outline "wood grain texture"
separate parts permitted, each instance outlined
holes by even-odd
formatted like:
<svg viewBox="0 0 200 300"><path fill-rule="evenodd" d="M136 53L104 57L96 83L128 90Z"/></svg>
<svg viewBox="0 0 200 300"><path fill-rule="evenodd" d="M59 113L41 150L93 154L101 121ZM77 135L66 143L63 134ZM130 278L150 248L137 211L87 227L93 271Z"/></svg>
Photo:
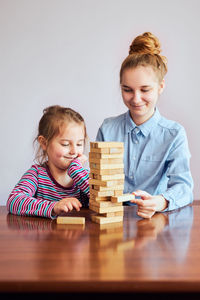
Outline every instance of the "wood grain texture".
<svg viewBox="0 0 200 300"><path fill-rule="evenodd" d="M145 220L138 217L136 207L124 207L124 215L123 222L102 225L92 222L91 217L94 213L88 209L83 209L79 212L73 211L68 216L85 217L85 227L73 226L69 227L58 225L55 220L36 217L22 217L8 214L5 207L0 207L0 292L112 292L116 293L123 292L200 292L200 240L199 236L200 224L200 202L195 201L193 205L182 208L172 212L155 214L150 220Z"/></svg>

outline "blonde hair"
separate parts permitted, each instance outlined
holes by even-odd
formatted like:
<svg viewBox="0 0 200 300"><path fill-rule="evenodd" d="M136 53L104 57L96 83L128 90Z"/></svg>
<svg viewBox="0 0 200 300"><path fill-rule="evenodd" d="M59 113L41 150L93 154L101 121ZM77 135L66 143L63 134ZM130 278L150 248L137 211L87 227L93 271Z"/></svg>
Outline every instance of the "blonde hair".
<svg viewBox="0 0 200 300"><path fill-rule="evenodd" d="M123 62L121 66L120 73L120 84L121 82L123 73L125 69L129 69L134 68L138 66L151 66L157 74L159 82L161 82L167 72L167 59L165 56L161 56L160 54L161 50L161 46L159 41L157 37L155 36L150 32L146 32L141 35L137 36L132 42L129 49L129 54Z"/></svg>
<svg viewBox="0 0 200 300"><path fill-rule="evenodd" d="M39 123L38 129L38 133L35 139L34 138L34 143L37 141L39 136L43 136L48 144L52 139L53 137L57 136L60 132L64 123L67 122L67 123L74 122L84 127L84 131L85 133L84 138L86 143L87 135L85 122L82 116L77 112L70 108L64 107L57 105L53 105L55 106L50 106L44 109L43 111L43 115L40 120ZM45 162L47 157L46 152L42 148L40 144L38 142L38 148L36 152L35 160L41 165Z"/></svg>

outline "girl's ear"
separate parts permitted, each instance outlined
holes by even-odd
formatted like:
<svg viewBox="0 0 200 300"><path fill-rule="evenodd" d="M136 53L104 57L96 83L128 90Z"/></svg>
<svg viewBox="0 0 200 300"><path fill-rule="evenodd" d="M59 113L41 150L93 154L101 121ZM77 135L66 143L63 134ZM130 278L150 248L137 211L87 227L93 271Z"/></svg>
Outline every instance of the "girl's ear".
<svg viewBox="0 0 200 300"><path fill-rule="evenodd" d="M158 91L159 95L162 93L165 87L165 80L163 79L159 85Z"/></svg>
<svg viewBox="0 0 200 300"><path fill-rule="evenodd" d="M44 136L40 135L38 138L38 141L44 152L45 150L46 152L47 146L47 142Z"/></svg>

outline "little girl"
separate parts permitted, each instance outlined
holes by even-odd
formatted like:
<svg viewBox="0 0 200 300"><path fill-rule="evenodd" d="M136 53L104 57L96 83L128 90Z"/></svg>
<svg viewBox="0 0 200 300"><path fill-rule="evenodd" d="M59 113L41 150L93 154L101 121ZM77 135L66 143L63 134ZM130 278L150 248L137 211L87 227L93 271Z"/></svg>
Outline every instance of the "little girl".
<svg viewBox="0 0 200 300"><path fill-rule="evenodd" d="M8 211L13 214L54 218L59 215L63 215L75 208L78 212L82 206L87 207L89 198L89 172L81 165L88 159L83 153L87 135L85 123L81 115L72 109L59 106L52 106L45 109L42 117L39 123L38 134L35 140L38 142L38 149L36 157L38 164L34 164L22 177L11 193L8 199L7 204Z"/></svg>
<svg viewBox="0 0 200 300"><path fill-rule="evenodd" d="M176 122L164 118L159 112L156 106L158 98L163 91L165 85L164 78L167 71L167 61L165 57L160 55L161 50L159 41L150 31L136 37L133 41L130 47L129 54L123 62L121 66L120 75L120 81L122 96L124 103L128 108L127 112L118 116L105 119L98 132L96 139L98 141L117 141L124 142L124 149L125 193L134 193L137 197L133 202L138 205L138 216L145 218L150 218L157 211L172 210L187 205L193 201L193 181L190 170L190 154L186 134L184 128ZM129 201L128 205L132 205Z"/></svg>

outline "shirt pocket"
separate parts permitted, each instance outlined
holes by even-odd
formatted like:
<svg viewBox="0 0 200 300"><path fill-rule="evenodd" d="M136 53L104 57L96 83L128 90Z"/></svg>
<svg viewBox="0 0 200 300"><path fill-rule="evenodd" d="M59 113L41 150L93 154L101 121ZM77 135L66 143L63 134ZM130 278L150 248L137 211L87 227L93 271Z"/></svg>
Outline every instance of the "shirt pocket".
<svg viewBox="0 0 200 300"><path fill-rule="evenodd" d="M161 162L163 160L163 156L158 154L154 154L152 155L143 155L142 154L141 161L152 162Z"/></svg>
<svg viewBox="0 0 200 300"><path fill-rule="evenodd" d="M150 155L142 155L142 156L139 163L137 173L139 176L140 177L152 177L152 179L156 177L161 177L163 172L164 166L164 158L162 155L158 154L154 154Z"/></svg>

